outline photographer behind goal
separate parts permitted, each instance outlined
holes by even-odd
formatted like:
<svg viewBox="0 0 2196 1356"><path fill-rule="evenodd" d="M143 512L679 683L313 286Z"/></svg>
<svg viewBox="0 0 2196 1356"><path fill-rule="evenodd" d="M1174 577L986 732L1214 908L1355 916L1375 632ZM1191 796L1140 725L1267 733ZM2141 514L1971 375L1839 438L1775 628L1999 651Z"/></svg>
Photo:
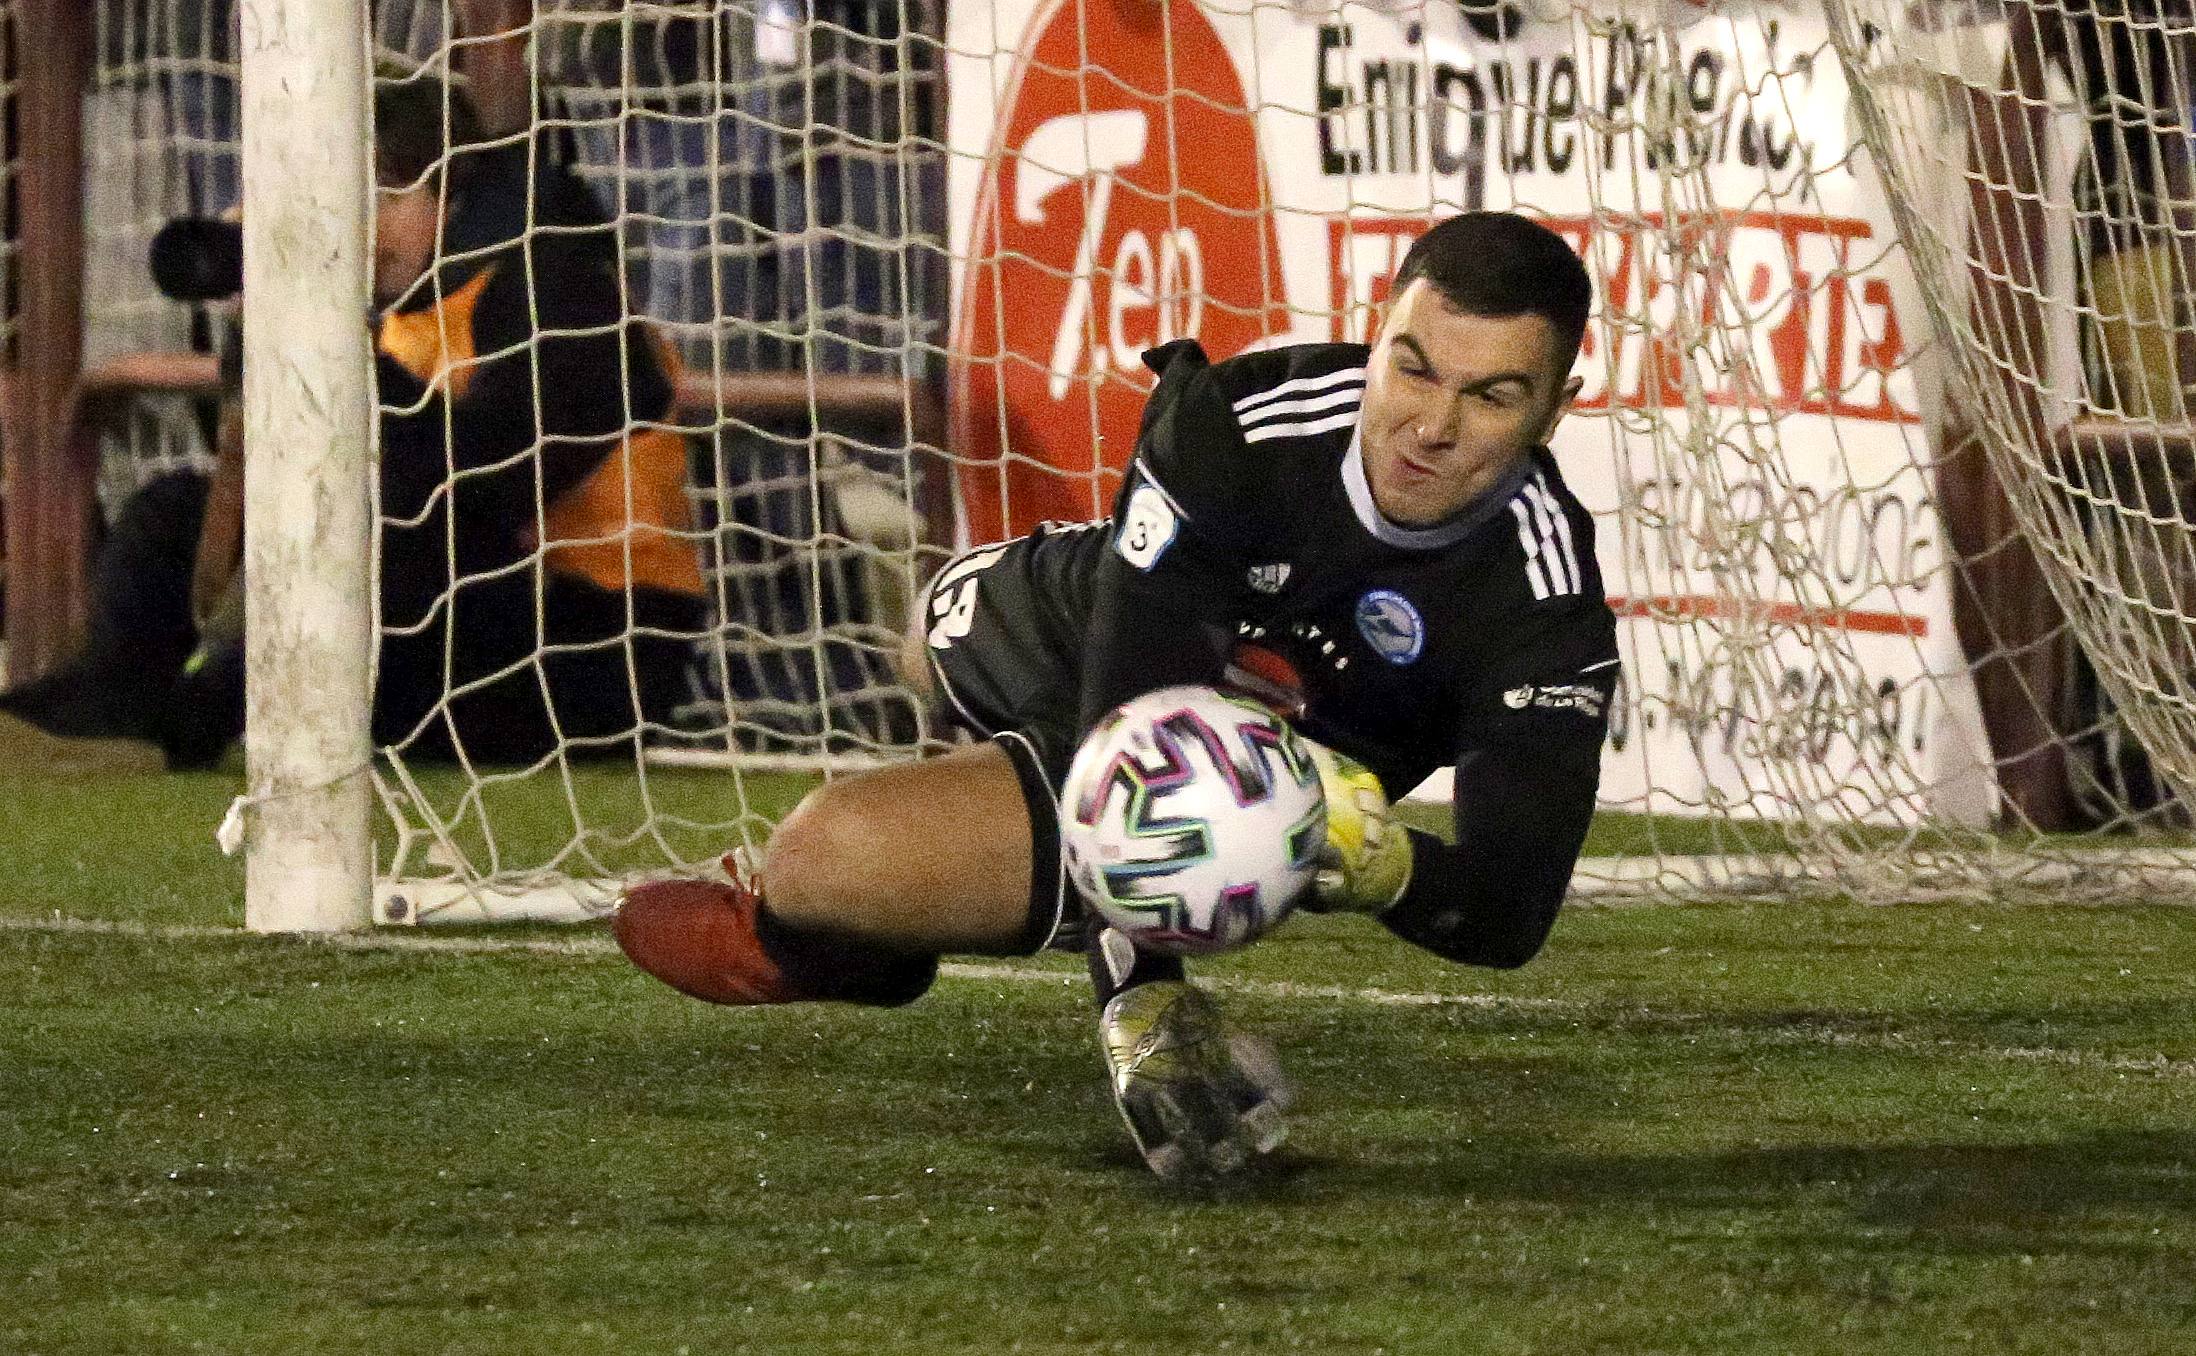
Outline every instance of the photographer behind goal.
<svg viewBox="0 0 2196 1356"><path fill-rule="evenodd" d="M411 756L531 763L562 747L575 754L623 749L643 722L661 723L684 694L692 637L705 623L698 549L689 535L685 440L670 428L677 361L645 323L624 313L617 238L581 182L522 142L485 148L464 90L424 75L376 83L374 319L380 430L379 651L372 737ZM158 743L171 767L210 766L242 732L244 686L240 596L242 465L230 437L212 478L184 471L154 480L124 505L95 565L86 648L54 675L0 696L0 718L19 721L15 741L120 737ZM235 232L212 223L178 223L155 248L155 271L202 296L237 290Z"/></svg>

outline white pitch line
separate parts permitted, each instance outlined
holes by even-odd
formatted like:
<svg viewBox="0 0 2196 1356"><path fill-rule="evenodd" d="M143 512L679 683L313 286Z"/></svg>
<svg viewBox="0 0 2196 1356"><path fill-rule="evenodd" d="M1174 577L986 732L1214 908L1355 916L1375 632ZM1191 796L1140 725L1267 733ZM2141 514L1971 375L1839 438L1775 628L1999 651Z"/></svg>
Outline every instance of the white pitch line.
<svg viewBox="0 0 2196 1356"><path fill-rule="evenodd" d="M1893 1032L1858 1032L1806 1022L1769 1030L1736 1022L1727 1016L1565 999L1473 993L1418 992L1213 976L1204 982L1216 990L1258 998L1349 1002L1391 1007L1443 1007L1626 1018L1651 1023L1705 1028L1774 1044L1802 1044L1910 1055L1939 1055L2181 1079L2196 1078L2196 1059L2101 1054L2057 1047L2001 1046L1947 1039L1920 1039ZM585 958L616 956L615 943L601 932L568 939L424 936L408 932L371 932L263 937L237 929L206 925L153 925L55 915L39 917L0 916L0 932L110 935L151 940L265 941L358 952L477 955L528 954ZM940 975L950 979L1064 987L1079 986L1080 974L997 963L945 962Z"/></svg>
<svg viewBox="0 0 2196 1356"><path fill-rule="evenodd" d="M614 941L599 932L572 938L445 937L409 931L265 935L211 925L160 925L53 915L38 917L0 917L0 931L124 936L149 940L263 941L364 952L484 955L511 953L585 957L618 955ZM1567 1000L1399 991L1222 978L1210 981L1217 987L1262 997L1354 1001L1391 1006L1449 1006L1587 1011L1589 1006ZM939 972L949 978L1040 984L1074 985L1082 981L1080 973L998 963L945 962Z"/></svg>
<svg viewBox="0 0 2196 1356"><path fill-rule="evenodd" d="M266 941L361 952L485 955L510 953L584 957L617 955L615 943L601 932L573 938L446 937L407 931L385 931L267 936L211 925L158 925L53 915L41 917L0 917L0 931L126 936L151 940ZM1216 988L1257 997L1359 1002L1385 1006L1534 1010L1584 1013L1596 1010L1593 1005L1573 1000L1466 993L1417 992L1278 981L1213 977L1207 981ZM942 976L956 979L1071 986L1082 983L1081 973L1002 963L944 962L939 969Z"/></svg>
<svg viewBox="0 0 2196 1356"><path fill-rule="evenodd" d="M152 940L203 940L258 941L367 952L420 952L446 954L521 953L584 956L615 954L616 948L607 936L595 935L568 939L469 937L439 937L402 933L372 932L264 935L215 925L156 925L55 915L0 918L0 931L114 935Z"/></svg>

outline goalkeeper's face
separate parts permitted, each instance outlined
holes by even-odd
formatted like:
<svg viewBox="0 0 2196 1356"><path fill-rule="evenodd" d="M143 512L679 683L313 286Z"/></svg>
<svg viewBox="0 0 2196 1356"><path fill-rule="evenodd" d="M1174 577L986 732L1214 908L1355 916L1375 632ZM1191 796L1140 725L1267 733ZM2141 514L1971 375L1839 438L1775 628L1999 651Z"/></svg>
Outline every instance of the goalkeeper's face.
<svg viewBox="0 0 2196 1356"><path fill-rule="evenodd" d="M1558 360L1556 330L1540 315L1482 316L1454 310L1427 279L1420 278L1392 299L1369 364L1360 435L1366 475L1378 508L1390 521L1407 526L1424 527L1448 519L1498 482L1517 459L1548 439L1579 386Z"/></svg>
<svg viewBox="0 0 2196 1356"><path fill-rule="evenodd" d="M376 193L374 303L377 309L386 309L399 301L432 264L442 218L442 207L437 185L431 181L400 188L380 187Z"/></svg>

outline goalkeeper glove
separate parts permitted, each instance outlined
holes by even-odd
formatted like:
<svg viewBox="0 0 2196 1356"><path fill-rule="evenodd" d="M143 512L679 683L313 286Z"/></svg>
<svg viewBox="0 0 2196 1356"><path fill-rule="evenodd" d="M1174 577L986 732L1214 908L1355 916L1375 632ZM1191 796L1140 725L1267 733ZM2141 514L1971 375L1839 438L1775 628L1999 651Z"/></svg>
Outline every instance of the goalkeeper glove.
<svg viewBox="0 0 2196 1356"><path fill-rule="evenodd" d="M1312 911L1381 913L1399 900L1410 882L1413 864L1412 845L1406 827L1395 819L1389 802L1375 775L1353 759L1306 738L1302 741L1310 752L1321 779L1327 810L1327 832L1312 890L1302 906Z"/></svg>

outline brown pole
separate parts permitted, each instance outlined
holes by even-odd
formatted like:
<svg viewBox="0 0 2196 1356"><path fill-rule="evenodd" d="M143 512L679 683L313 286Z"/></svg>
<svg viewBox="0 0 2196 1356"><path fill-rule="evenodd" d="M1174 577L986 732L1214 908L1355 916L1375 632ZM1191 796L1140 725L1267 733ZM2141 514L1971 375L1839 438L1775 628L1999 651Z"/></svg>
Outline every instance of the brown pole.
<svg viewBox="0 0 2196 1356"><path fill-rule="evenodd" d="M88 76L93 9L79 0L23 0L18 12L20 72L17 94L22 156L19 177L21 307L18 332L19 365L10 424L20 434L5 445L9 566L6 613L10 682L17 682L54 668L78 643L84 618L95 468L80 464L72 428L83 336L83 96Z"/></svg>
<svg viewBox="0 0 2196 1356"><path fill-rule="evenodd" d="M496 138L524 130L533 121L534 95L526 53L533 13L533 0L455 0L456 35L469 40L496 34L494 41L468 41L457 49L456 63L460 72L467 77L484 134Z"/></svg>
<svg viewBox="0 0 2196 1356"><path fill-rule="evenodd" d="M2009 818L2047 831L2071 827L2074 807L2066 762L2066 623L1985 452L1984 439L1997 438L2040 451L2051 443L2038 390L2046 358L2046 319L2038 300L2047 269L2049 224L2041 199L2042 169L2036 154L2045 137L2043 42L2032 7L2015 10L2002 90L1965 92L1971 143L1971 321L1997 360L1996 421L1982 411L1954 413L1937 471L1939 500L1957 557L1954 618L1969 659Z"/></svg>

